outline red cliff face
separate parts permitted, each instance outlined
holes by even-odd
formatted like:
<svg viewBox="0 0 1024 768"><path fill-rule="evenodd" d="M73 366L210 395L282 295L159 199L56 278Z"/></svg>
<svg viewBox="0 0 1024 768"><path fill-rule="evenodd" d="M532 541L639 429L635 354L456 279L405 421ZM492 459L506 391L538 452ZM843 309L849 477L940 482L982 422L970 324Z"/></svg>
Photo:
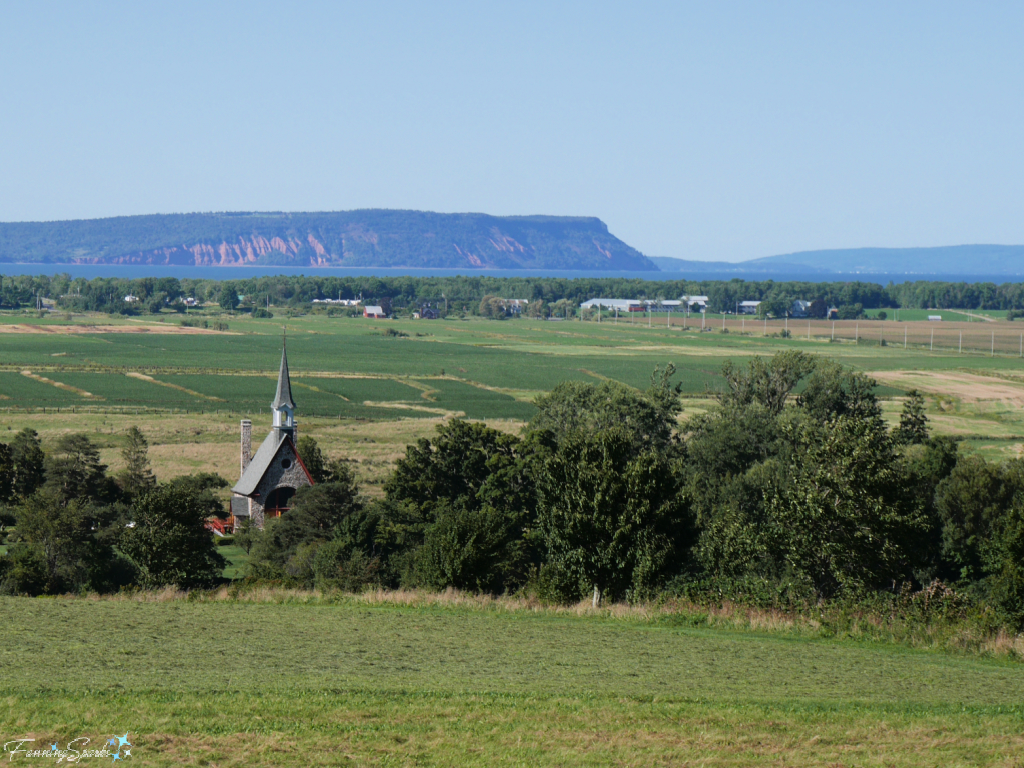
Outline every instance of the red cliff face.
<svg viewBox="0 0 1024 768"><path fill-rule="evenodd" d="M138 251L110 259L95 259L85 258L75 259L73 263L103 263L153 265L235 266L253 265L259 263L260 257L277 254L295 261L298 265L321 266L329 264L332 259L322 244L311 233L307 239L314 254L305 258L299 257L305 243L295 238L290 238L286 241L279 237L268 239L262 236L240 237L235 242L205 243L167 247L148 251Z"/></svg>
<svg viewBox="0 0 1024 768"><path fill-rule="evenodd" d="M169 266L393 267L464 269L656 269L643 255L608 233L606 225L596 219L565 217L494 217L483 214L437 214L428 212L367 210L350 212L251 214L246 213L157 215L77 222L0 224L0 261Z"/></svg>

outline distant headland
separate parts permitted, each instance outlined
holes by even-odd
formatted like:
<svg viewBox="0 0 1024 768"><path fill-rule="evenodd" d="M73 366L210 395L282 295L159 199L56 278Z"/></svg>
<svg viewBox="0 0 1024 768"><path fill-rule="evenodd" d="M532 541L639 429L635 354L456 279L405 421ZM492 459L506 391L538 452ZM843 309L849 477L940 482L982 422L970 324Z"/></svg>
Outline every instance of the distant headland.
<svg viewBox="0 0 1024 768"><path fill-rule="evenodd" d="M0 263L41 264L186 266L377 267L386 268L513 269L659 271L647 257L612 234L600 219L591 217L495 216L474 213L450 214L403 210L359 210L343 212L303 213L214 213L162 214L68 221L0 223Z"/></svg>

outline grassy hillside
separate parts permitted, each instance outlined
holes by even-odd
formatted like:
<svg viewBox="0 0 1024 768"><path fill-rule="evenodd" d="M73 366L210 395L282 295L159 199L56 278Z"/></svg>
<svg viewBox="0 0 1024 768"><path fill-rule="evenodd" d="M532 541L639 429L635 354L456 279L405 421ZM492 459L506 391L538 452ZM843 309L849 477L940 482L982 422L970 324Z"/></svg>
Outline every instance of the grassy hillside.
<svg viewBox="0 0 1024 768"><path fill-rule="evenodd" d="M483 214L443 214L414 211L366 210L324 213L239 213L155 215L55 222L0 223L0 262L51 263L188 265L376 266L380 267L489 268L658 270L639 252L609 233L606 225L596 218L532 216L528 217L496 217Z"/></svg>
<svg viewBox="0 0 1024 768"><path fill-rule="evenodd" d="M55 599L2 599L0 606L10 618L0 629L0 726L5 734L33 736L46 744L83 734L99 738L130 732L135 756L149 765L639 765L878 765L1008 765L1024 744L1020 731L1024 671L1015 663L899 649L871 643L810 641L731 631L688 628L631 612L590 614L415 604L378 604L356 597L328 603L275 602L219 602Z"/></svg>

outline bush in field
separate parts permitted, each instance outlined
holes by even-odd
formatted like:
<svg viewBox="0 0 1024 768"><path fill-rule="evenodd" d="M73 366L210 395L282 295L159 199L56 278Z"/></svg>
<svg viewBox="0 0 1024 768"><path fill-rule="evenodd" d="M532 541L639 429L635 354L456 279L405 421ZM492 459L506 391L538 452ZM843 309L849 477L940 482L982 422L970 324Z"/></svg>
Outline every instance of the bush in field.
<svg viewBox="0 0 1024 768"><path fill-rule="evenodd" d="M377 519L360 495L354 480L344 465L340 465L328 482L301 489L293 497L291 508L278 520L269 522L261 534L245 533L250 541L250 574L264 578L285 578L313 587L317 577L313 567L318 549L327 542L338 542L351 557L358 551L372 556Z"/></svg>
<svg viewBox="0 0 1024 768"><path fill-rule="evenodd" d="M138 570L137 583L147 589L171 584L183 588L208 586L215 582L226 562L216 549L206 523L208 517L223 516L223 506L212 494L209 482L200 477L183 477L147 490L131 506L131 522L120 537L119 548Z"/></svg>
<svg viewBox="0 0 1024 768"><path fill-rule="evenodd" d="M3 589L9 593L50 594L91 590L103 591L127 580L115 573L120 569L113 547L117 535L116 510L84 499L63 497L56 489L44 488L23 501L16 510L16 540L8 547L12 563L5 571Z"/></svg>
<svg viewBox="0 0 1024 768"><path fill-rule="evenodd" d="M634 435L619 427L593 433L577 432L567 436L544 464L539 481L539 523L548 551L548 567L561 573L563 585L576 587L562 597L577 600L592 589L595 605L603 595L616 598L645 596L662 584L670 568L677 565L684 550L676 534L685 528L685 509L678 498L679 482L664 458L652 449L637 451Z"/></svg>
<svg viewBox="0 0 1024 768"><path fill-rule="evenodd" d="M454 586L498 592L524 584L536 555L536 540L531 533L535 515L535 490L522 440L482 425L455 420L440 426L434 440L424 439L409 447L385 486L390 514L385 515L383 524L390 527L398 525L409 546L416 547L417 566L405 576L438 587Z"/></svg>
<svg viewBox="0 0 1024 768"><path fill-rule="evenodd" d="M221 308L225 310L235 310L239 305L239 301L237 288L232 283L224 283L220 290L218 298L218 303Z"/></svg>
<svg viewBox="0 0 1024 768"><path fill-rule="evenodd" d="M783 433L795 446L787 483L781 488L770 488L765 494L769 523L763 542L784 561L785 571L812 588L814 594L827 598L843 595L861 595L910 581L921 563L915 562L916 540L928 531L927 520L918 502L906 492L895 444L881 420L842 416L828 423L825 429L810 423Z"/></svg>

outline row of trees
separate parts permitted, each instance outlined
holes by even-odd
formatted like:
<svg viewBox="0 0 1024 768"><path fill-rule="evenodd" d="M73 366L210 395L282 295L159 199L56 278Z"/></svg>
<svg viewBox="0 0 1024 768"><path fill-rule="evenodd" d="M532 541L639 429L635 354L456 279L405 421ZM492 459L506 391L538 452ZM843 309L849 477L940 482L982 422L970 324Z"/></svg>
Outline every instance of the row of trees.
<svg viewBox="0 0 1024 768"><path fill-rule="evenodd" d="M367 585L449 587L495 593L529 590L553 600L639 599L667 590L675 593L726 595L776 603L859 598L942 583L1021 628L1024 620L1024 460L995 464L959 450L956 441L930 436L921 395L910 393L897 427L887 428L870 377L795 351L724 368L727 388L714 407L679 424L681 404L672 369L658 370L644 393L614 382L565 382L537 400L538 413L520 436L457 419L438 426L437 434L408 447L375 501L363 497L346 462L328 460L312 437L303 436L298 450L317 485L297 492L290 510L263 530L244 529L236 538L250 553L250 577L324 588L358 589ZM158 484L149 470L144 436L133 428L124 447L125 470L111 477L86 436L65 435L46 453L30 429L0 447L0 499L8 553L0 559L0 592L34 594L172 584L188 587L214 584L223 565L204 522L223 510L212 491L227 484L214 475L196 475Z"/></svg>
<svg viewBox="0 0 1024 768"><path fill-rule="evenodd" d="M62 274L51 276L0 276L0 307L32 306L36 296L56 300L62 308L81 311L133 312L158 310L165 305L185 309L180 300L189 296L200 302L214 302L234 310L239 295L246 297L245 306L271 306L307 307L313 299L364 299L368 302L390 301L396 308L414 308L426 303L447 304L450 311L477 313L485 296L538 301L551 306L561 301L573 308L594 297L633 299L675 299L682 295L708 295L711 312L732 311L739 301L756 300L785 309L797 298L820 303L825 306L875 308L956 308L1024 310L1024 283L952 283L933 281L882 285L860 282L747 281L736 279L725 281L649 280L618 278L568 278L460 276L449 277L297 276L270 276L226 281L166 278L75 278ZM125 303L124 296L138 296L139 302Z"/></svg>
<svg viewBox="0 0 1024 768"><path fill-rule="evenodd" d="M146 439L136 427L128 432L123 452L126 468L113 477L101 462L98 450L85 434L63 435L48 453L43 450L37 434L29 428L17 433L9 444L0 444L0 525L8 553L0 558L0 594L50 594L92 591L108 592L131 586L149 588L172 584L184 587L206 586L218 579L226 562L217 552L206 525L207 518L223 515L223 507L213 493L227 483L213 474L183 476L166 483L157 483L150 469Z"/></svg>
<svg viewBox="0 0 1024 768"><path fill-rule="evenodd" d="M650 389L641 393L616 383L565 382L538 400L539 412L521 437L457 419L438 427L437 435L409 447L385 485L383 500L363 498L343 463L328 464L313 440L305 437L299 450L321 484L296 494L292 509L263 532L249 531L241 539L251 550L252 576L312 586L354 589L364 585L450 587L499 593L527 589L557 600L642 598L660 591L725 594L775 602L855 598L922 587L939 580L1020 625L1024 618L1024 461L997 465L961 452L951 439L929 437L921 395L910 395L897 428L887 429L870 378L829 361L787 351L769 360L756 358L743 368L725 367L728 390L709 412L692 416L680 432L678 392L669 384L672 371L657 371Z"/></svg>

